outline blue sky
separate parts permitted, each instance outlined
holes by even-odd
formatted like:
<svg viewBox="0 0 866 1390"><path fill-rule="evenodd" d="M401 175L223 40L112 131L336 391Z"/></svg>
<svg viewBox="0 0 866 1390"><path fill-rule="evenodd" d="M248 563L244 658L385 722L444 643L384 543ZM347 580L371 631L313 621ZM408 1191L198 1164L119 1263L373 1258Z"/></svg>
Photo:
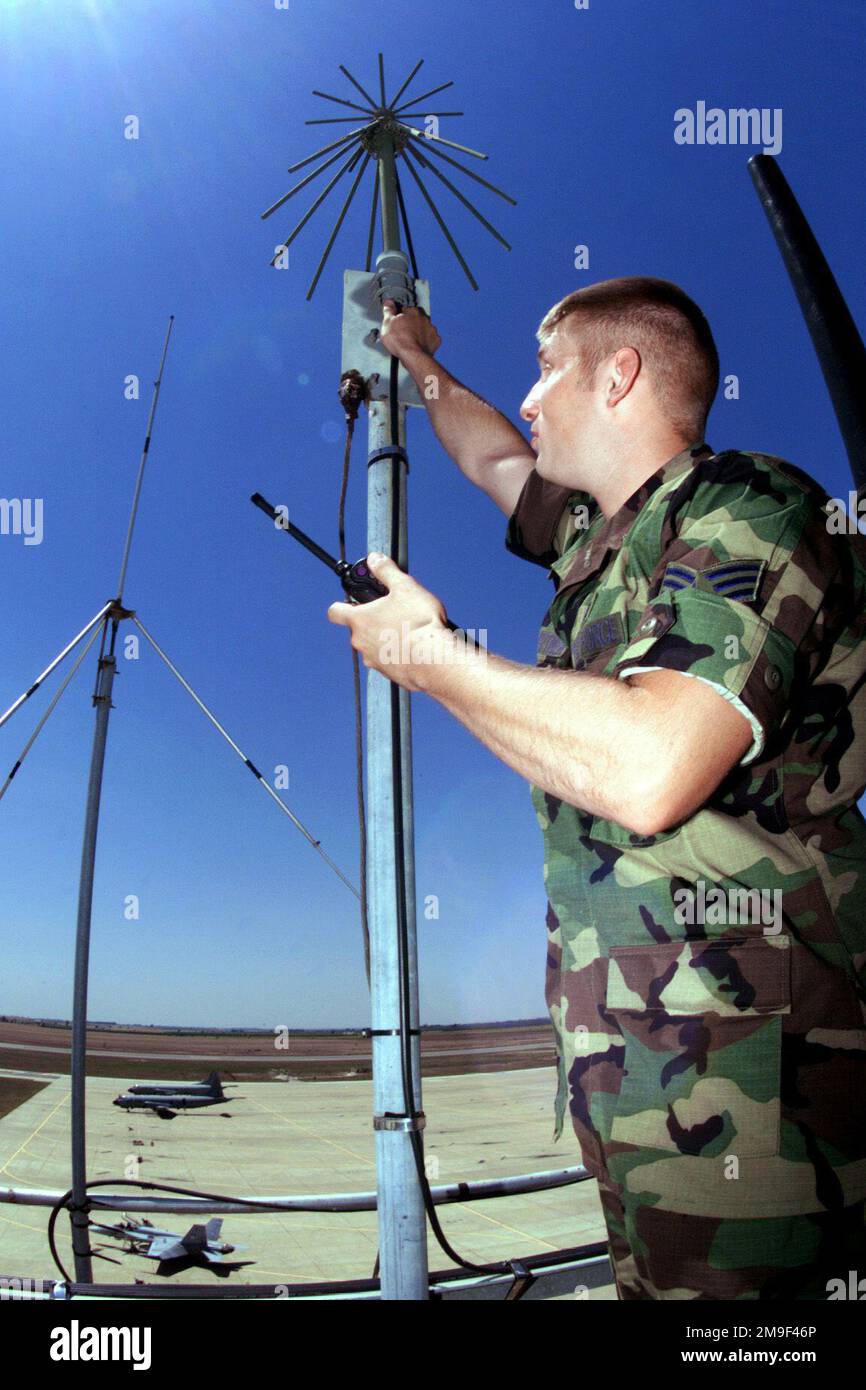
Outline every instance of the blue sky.
<svg viewBox="0 0 866 1390"><path fill-rule="evenodd" d="M285 169L349 128L303 124L338 111L312 88L355 99L340 62L369 88L382 49L389 93L425 58L411 92L455 82L428 106L466 111L441 133L491 154L481 172L519 200L514 209L452 170L447 171L514 246L506 253L439 184L435 196L481 284L472 291L411 181L403 177L421 274L428 279L443 365L513 418L534 377L536 323L570 289L615 275L645 273L677 280L707 312L726 373L739 377L740 399L716 402L707 435L713 446L763 450L792 459L838 496L851 486L846 457L807 333L745 168L753 147L677 145L673 112L698 104L783 110L781 161L861 325L866 319L859 174L863 135L860 64L866 19L860 0L825 0L821 6L711 1L516 0L416 7L380 0L368 33L349 0L273 1L0 0L0 58L4 106L2 308L6 345L0 438L3 496L44 499L42 544L0 534L0 704L4 709L113 592L154 374L169 313L177 315L125 598L259 767L289 766L288 802L354 880L357 862L349 640L324 617L338 591L315 562L274 539L247 499L253 489L288 503L295 521L334 549L342 451L339 385L342 268L363 268L370 185L353 205L312 302L304 296L343 195L338 189L293 245L289 270L272 271L268 260L330 173L264 224L258 215L298 179ZM356 901L259 789L149 649L121 663L110 730L94 909L90 1016L128 1021L237 1026L364 1026L369 1019ZM526 786L433 702L414 696L417 893L439 895L439 921L419 920L423 1020L434 1023L542 1015L545 939L542 844ZM92 730L93 656L88 658L0 807L2 1011L68 1017L84 796ZM410 569L463 624L487 628L491 650L531 664L550 586L544 572L507 554L502 513L460 477L419 409L410 413ZM352 553L364 552L366 421L362 414L353 461L348 524ZM51 684L0 732L0 767L4 776L52 693ZM123 399L127 374L142 378L140 400ZM139 921L123 918L128 894L140 897ZM589 269L574 269L575 245L589 246ZM139 117L139 140L124 139L124 117Z"/></svg>

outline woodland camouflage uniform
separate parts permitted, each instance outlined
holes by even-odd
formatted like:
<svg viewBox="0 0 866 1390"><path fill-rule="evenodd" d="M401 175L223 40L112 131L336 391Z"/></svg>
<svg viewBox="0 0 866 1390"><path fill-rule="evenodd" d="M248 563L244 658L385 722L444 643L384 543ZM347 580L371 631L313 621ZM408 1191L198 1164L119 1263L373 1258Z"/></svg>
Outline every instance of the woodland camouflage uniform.
<svg viewBox="0 0 866 1390"><path fill-rule="evenodd" d="M866 825L856 803L866 787L866 536L832 533L827 495L807 473L776 457L728 451L717 455L703 442L670 459L609 519L587 492L569 492L530 473L509 523L505 545L516 554L549 568L557 589L539 636L537 664L619 678L663 667L708 682L750 720L753 744L701 808L675 827L644 837L532 787L533 803L544 834L548 945L546 996L558 1043L557 1138L567 1106L587 1169L598 1179L619 1298L827 1298L827 1279L866 1273Z"/></svg>

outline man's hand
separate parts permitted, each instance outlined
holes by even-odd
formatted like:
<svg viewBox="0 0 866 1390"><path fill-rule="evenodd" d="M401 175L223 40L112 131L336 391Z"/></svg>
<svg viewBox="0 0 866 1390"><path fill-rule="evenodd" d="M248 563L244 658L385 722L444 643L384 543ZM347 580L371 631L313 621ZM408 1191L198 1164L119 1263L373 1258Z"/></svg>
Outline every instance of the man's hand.
<svg viewBox="0 0 866 1390"><path fill-rule="evenodd" d="M446 624L447 614L439 599L404 572L388 557L373 552L366 557L370 572L390 590L387 595L363 604L334 602L327 611L329 622L350 627L353 648L360 653L366 667L376 669L396 683L411 691L422 690L425 671L443 657L443 649L453 638Z"/></svg>
<svg viewBox="0 0 866 1390"><path fill-rule="evenodd" d="M385 299L383 303L383 314L380 340L388 350L405 364L407 360L420 354L433 355L441 344L442 339L426 312L418 307L404 307L401 313L396 313L397 305L393 299Z"/></svg>

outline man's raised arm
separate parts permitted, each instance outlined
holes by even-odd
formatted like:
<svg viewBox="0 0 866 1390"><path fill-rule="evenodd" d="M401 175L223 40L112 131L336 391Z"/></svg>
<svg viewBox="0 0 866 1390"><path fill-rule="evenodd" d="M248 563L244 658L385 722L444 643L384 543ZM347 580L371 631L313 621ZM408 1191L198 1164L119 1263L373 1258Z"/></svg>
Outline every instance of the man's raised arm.
<svg viewBox="0 0 866 1390"><path fill-rule="evenodd" d="M528 475L535 466L535 456L524 435L501 413L453 377L433 356L441 343L441 337L424 310L410 307L396 315L394 300L384 300L381 341L401 362L416 383L439 441L467 478L486 493L507 516L511 516Z"/></svg>

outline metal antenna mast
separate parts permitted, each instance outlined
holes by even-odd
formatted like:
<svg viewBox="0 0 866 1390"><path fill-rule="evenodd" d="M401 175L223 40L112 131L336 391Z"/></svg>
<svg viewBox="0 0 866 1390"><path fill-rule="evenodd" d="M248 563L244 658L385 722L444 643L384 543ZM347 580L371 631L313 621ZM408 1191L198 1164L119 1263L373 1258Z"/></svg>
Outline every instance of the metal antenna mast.
<svg viewBox="0 0 866 1390"><path fill-rule="evenodd" d="M376 159L365 270L344 272L343 377L355 372L365 381L368 410L368 551L382 551L407 570L406 408L423 404L413 380L378 340L384 299L429 310L429 286L420 279L396 162L401 158L475 291L479 286L415 166L433 173L507 250L509 244L427 156L447 162L514 206L516 201L444 152L443 146L484 161L486 154L443 138L433 129L439 117L462 115L453 111L424 111L419 105L454 84L448 81L397 105L423 65L421 59L389 102L387 98L382 54L378 57L379 101L374 100L343 64L339 68L366 104L317 91L313 94L363 114L367 121L359 125L354 115L311 120L307 124L352 123L354 130L290 167L293 173L325 155L331 155L262 214L266 219L333 163L347 156L321 193L276 251L271 263L285 265L288 248L344 174L360 166L322 253L306 297L312 296L369 161ZM415 906L415 882L410 694L372 669L368 672L366 718L367 879L370 930L372 1038L381 1289L383 1299L425 1300L429 1297L423 1167L420 1051ZM377 207L380 212L382 249L370 274ZM424 132L407 122L409 117L424 117Z"/></svg>
<svg viewBox="0 0 866 1390"><path fill-rule="evenodd" d="M76 1281L92 1282L92 1265L87 1208L85 1094L87 1005L93 890L101 792L114 678L116 673L115 645L120 620L131 615L122 607L122 596L140 494L173 320L170 316L158 374L154 387L119 575L117 596L103 619L96 688L93 698L96 713L87 795L79 888L74 973L71 1048L71 1136L72 1204L70 1210Z"/></svg>

